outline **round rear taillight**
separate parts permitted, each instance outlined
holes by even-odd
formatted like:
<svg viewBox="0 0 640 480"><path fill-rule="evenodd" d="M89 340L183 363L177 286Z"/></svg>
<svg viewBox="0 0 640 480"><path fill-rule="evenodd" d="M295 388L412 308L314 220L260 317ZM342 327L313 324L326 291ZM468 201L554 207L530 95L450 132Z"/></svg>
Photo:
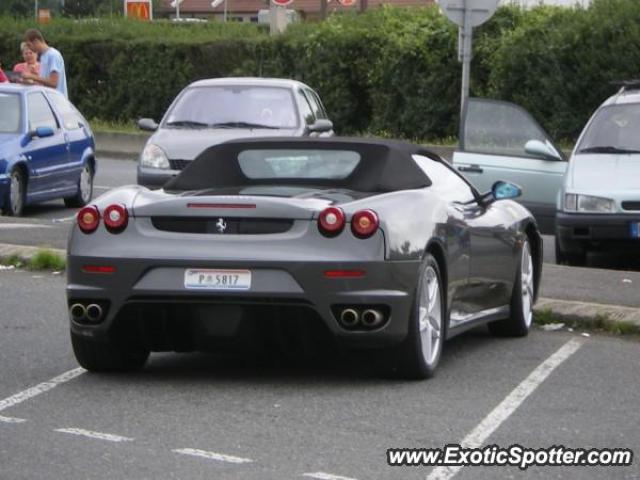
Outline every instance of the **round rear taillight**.
<svg viewBox="0 0 640 480"><path fill-rule="evenodd" d="M105 209L103 213L103 220L106 228L112 233L118 233L122 231L126 228L128 221L128 210L122 205L116 204L112 204Z"/></svg>
<svg viewBox="0 0 640 480"><path fill-rule="evenodd" d="M343 230L345 223L345 216L343 210L337 207L328 207L321 212L318 219L318 227L320 232L328 236L333 236L338 234Z"/></svg>
<svg viewBox="0 0 640 480"><path fill-rule="evenodd" d="M379 220L377 214L371 210L362 210L357 212L352 216L351 223L351 230L354 235L359 238L367 238L373 235L377 230L379 226Z"/></svg>
<svg viewBox="0 0 640 480"><path fill-rule="evenodd" d="M88 206L83 208L78 212L77 217L77 222L79 227L82 232L87 234L92 233L96 230L99 224L100 218L100 214L98 208L95 206Z"/></svg>

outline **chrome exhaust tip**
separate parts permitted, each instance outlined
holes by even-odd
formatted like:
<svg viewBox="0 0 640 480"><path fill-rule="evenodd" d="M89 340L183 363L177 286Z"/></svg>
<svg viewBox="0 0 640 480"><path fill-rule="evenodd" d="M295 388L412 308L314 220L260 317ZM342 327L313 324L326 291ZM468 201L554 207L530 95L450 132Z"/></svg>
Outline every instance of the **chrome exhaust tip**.
<svg viewBox="0 0 640 480"><path fill-rule="evenodd" d="M343 326L350 327L354 327L359 322L360 316L358 312L353 309L345 309L341 312L340 319Z"/></svg>
<svg viewBox="0 0 640 480"><path fill-rule="evenodd" d="M86 316L89 321L96 322L100 320L102 316L103 311L101 306L97 304L91 304L87 306L86 311Z"/></svg>
<svg viewBox="0 0 640 480"><path fill-rule="evenodd" d="M380 311L372 309L368 309L363 312L362 318L362 322L365 326L369 327L373 327L377 326L382 323L384 319L383 315Z"/></svg>
<svg viewBox="0 0 640 480"><path fill-rule="evenodd" d="M69 310L71 318L75 321L79 321L84 320L87 314L87 310L85 306L81 304L77 303L72 305Z"/></svg>

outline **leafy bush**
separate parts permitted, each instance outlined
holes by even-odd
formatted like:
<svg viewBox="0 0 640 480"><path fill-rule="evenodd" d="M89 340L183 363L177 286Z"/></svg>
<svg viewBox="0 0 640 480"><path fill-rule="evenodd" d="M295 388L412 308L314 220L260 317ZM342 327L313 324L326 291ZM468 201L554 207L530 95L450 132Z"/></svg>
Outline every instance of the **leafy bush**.
<svg viewBox="0 0 640 480"><path fill-rule="evenodd" d="M293 24L284 35L271 38L261 26L235 23L175 24L164 21L150 23L110 19L95 21L56 20L42 29L51 44L61 50L66 59L71 98L88 117L124 123L145 115L159 119L177 93L189 83L202 78L233 76L266 76L296 78L318 90L340 134L367 132L409 138L432 139L457 135L461 68L457 58L457 29L434 7L410 8L373 8L363 14L334 14L326 22ZM608 82L637 76L640 63L640 3L636 0L595 0L590 9L541 7L526 11L515 7L502 7L489 22L475 30L471 89L473 94L515 101L529 110L556 138L575 138L593 110L616 89ZM0 58L6 66L19 60L18 45L30 22L0 18Z"/></svg>

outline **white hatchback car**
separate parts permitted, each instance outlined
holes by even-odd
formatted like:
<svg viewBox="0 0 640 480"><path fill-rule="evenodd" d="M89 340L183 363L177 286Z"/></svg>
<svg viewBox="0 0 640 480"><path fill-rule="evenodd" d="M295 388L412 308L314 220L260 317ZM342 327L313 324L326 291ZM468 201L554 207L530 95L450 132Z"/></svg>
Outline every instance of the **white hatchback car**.
<svg viewBox="0 0 640 480"><path fill-rule="evenodd" d="M619 92L601 105L586 125L572 153L560 192L556 218L556 256L558 263L567 263L571 265L585 265L587 252L600 250L626 252L637 255L640 247L640 81L625 82Z"/></svg>

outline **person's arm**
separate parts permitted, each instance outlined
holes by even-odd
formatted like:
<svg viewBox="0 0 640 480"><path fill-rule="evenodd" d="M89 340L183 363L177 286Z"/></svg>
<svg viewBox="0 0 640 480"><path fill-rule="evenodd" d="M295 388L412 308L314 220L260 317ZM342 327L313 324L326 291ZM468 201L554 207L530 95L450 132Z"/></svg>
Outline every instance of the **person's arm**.
<svg viewBox="0 0 640 480"><path fill-rule="evenodd" d="M53 88L57 88L58 83L59 79L59 75L57 71L53 71L48 78L41 77L36 74L29 73L27 72L23 72L22 77L25 79L31 80L41 85Z"/></svg>

